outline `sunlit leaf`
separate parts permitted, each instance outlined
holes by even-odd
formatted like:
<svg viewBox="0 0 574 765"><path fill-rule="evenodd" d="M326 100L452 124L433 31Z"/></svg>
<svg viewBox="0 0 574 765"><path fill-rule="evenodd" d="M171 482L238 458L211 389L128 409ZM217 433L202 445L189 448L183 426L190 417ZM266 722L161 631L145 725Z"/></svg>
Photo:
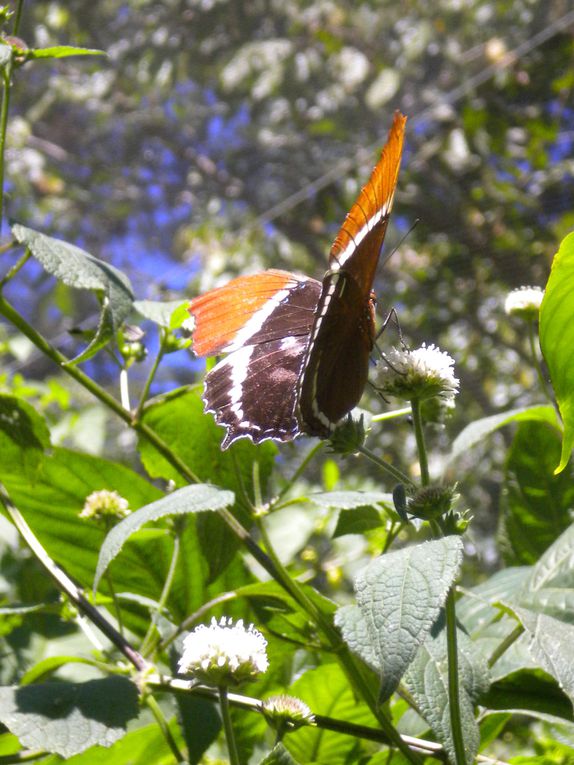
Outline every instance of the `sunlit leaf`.
<svg viewBox="0 0 574 765"><path fill-rule="evenodd" d="M391 695L435 622L444 603L449 588L457 576L462 561L462 543L459 537L450 536L380 556L367 566L354 582L358 607L343 607L337 612L335 620L351 650L359 655L379 673L381 678L381 699L385 700Z"/></svg>
<svg viewBox="0 0 574 765"><path fill-rule="evenodd" d="M127 540L145 524L155 521L168 516L213 511L232 505L234 501L233 492L221 490L215 487L203 484L196 484L187 486L167 495L156 501L137 510L126 517L110 531L101 547L94 582L93 589L97 590L100 579L110 563L119 553Z"/></svg>
<svg viewBox="0 0 574 765"><path fill-rule="evenodd" d="M337 538L349 534L363 534L371 530L382 527L383 522L381 518L380 511L373 507L360 507L353 510L345 510L341 511L338 518L336 527L333 533L333 538Z"/></svg>
<svg viewBox="0 0 574 765"><path fill-rule="evenodd" d="M392 503L391 497L388 493L372 491L334 491L310 494L309 500L323 507L335 509L353 509L373 506L381 503L388 504Z"/></svg>
<svg viewBox="0 0 574 765"><path fill-rule="evenodd" d="M198 388L187 388L177 390L164 397L159 398L146 407L143 419L170 447L200 481L233 491L236 497L234 512L246 523L250 523L246 504L243 498L245 492L253 500L253 464L257 461L259 468L259 477L264 494L277 449L270 441L257 446L245 439L235 443L226 452L221 450L222 429L215 424L213 417L203 412L203 402ZM197 518L198 531L200 539L209 551L210 576L215 579L231 561L240 543L220 518L210 513ZM168 460L158 452L151 443L142 438L139 442L139 450L145 467L151 477L173 480L178 487L189 483Z"/></svg>
<svg viewBox="0 0 574 765"><path fill-rule="evenodd" d="M0 478L9 473L22 473L29 480L33 482L37 477L37 472L45 452L50 447L50 433L44 420L30 404L15 396L0 394Z"/></svg>
<svg viewBox="0 0 574 765"><path fill-rule="evenodd" d="M503 552L508 564L533 564L540 556L572 522L570 513L574 502L574 468L569 468L556 476L554 470L560 455L560 436L557 430L542 422L525 422L520 425L514 437L508 456L502 498L502 526L501 533Z"/></svg>
<svg viewBox="0 0 574 765"><path fill-rule="evenodd" d="M32 749L40 749L67 757L81 752L96 744L108 746L125 734L128 721L139 716L138 693L137 687L128 679L119 677L110 677L78 684L50 683L20 687L0 687L0 718L3 724L18 737L22 745Z"/></svg>
<svg viewBox="0 0 574 765"><path fill-rule="evenodd" d="M532 568L530 576L525 585L525 589L536 591L550 587L574 587L574 582L572 578L572 572L574 568L574 525L571 524L544 554Z"/></svg>
<svg viewBox="0 0 574 765"><path fill-rule="evenodd" d="M346 676L337 664L326 664L315 669L305 672L288 690L289 694L299 698L307 704L313 713L329 716L357 724L376 726L377 724L366 704L358 702ZM306 726L288 735L284 742L291 755L302 762L309 762L309 753L313 752L313 761L319 763L329 763L335 765L358 761L354 754L358 752L358 742L354 737L331 731Z"/></svg>
<svg viewBox="0 0 574 765"><path fill-rule="evenodd" d="M541 405L512 410L480 419L472 422L458 434L453 443L449 459L449 463L478 444L483 442L486 437L492 433L510 423L534 420L544 422L558 427L558 421L554 408L549 405Z"/></svg>
<svg viewBox="0 0 574 765"><path fill-rule="evenodd" d="M96 56L94 55L107 56L106 52L98 49L91 49L79 47L62 45L46 48L26 50L26 57L30 59L52 59L63 58L73 56Z"/></svg>
<svg viewBox="0 0 574 765"><path fill-rule="evenodd" d="M456 761L450 716L450 708L448 690L448 666L446 632L444 626L436 635L434 629L419 649L415 658L405 674L404 683L413 696L419 710L445 748L451 760ZM472 642L462 631L458 630L457 635L459 671L459 705L466 760L469 765L474 762L479 745L479 733L477 723L475 719L473 705L488 688L488 668L486 662L474 648Z"/></svg>
<svg viewBox="0 0 574 765"><path fill-rule="evenodd" d="M550 375L556 398L564 424L564 433L560 460L556 472L561 472L569 461L574 441L574 301L572 297L574 293L574 233L570 233L562 242L553 262L550 276L546 286L545 293L540 312L540 344Z"/></svg>
<svg viewBox="0 0 574 765"><path fill-rule="evenodd" d="M144 318L152 321L165 328L171 328L172 313L182 305L182 300L164 301L142 300L136 300L133 304L134 309ZM188 319L190 313L185 312Z"/></svg>
<svg viewBox="0 0 574 765"><path fill-rule="evenodd" d="M566 623L558 619L531 611L525 608L517 606L510 606L525 628L529 638L529 648L532 655L539 663L540 667L555 679L574 706L574 625Z"/></svg>
<svg viewBox="0 0 574 765"><path fill-rule="evenodd" d="M105 536L104 529L79 517L88 495L101 489L114 490L127 500L131 508L137 508L150 503L162 496L161 492L138 474L122 465L57 447L43 462L42 469L33 485L25 475L16 474L6 476L4 481L10 496L50 556L84 587L91 587L101 544ZM159 600L172 546L169 538L157 538L131 541L123 552L122 564L111 570L118 591L136 592ZM186 608L184 590L176 592L183 612Z"/></svg>
<svg viewBox="0 0 574 765"><path fill-rule="evenodd" d="M156 722L149 725L131 730L124 736L109 747L95 746L82 753L66 759L66 765L128 765L174 765L174 754L165 738L166 730L162 731ZM167 727L173 739L181 749L184 744L177 720L172 719ZM62 759L55 754L42 759L42 765L62 765Z"/></svg>
<svg viewBox="0 0 574 765"><path fill-rule="evenodd" d="M102 310L97 333L87 349L74 362L86 360L110 340L114 332L119 329L131 310L133 301L133 291L128 277L113 266L100 260L76 246L51 237L15 223L12 227L12 232L17 242L26 246L34 257L39 261L46 271L63 283L75 289L85 289L103 293Z"/></svg>
<svg viewBox="0 0 574 765"><path fill-rule="evenodd" d="M493 683L481 700L481 704L487 709L528 715L538 720L543 719L554 722L572 721L572 705L565 694L560 690L557 684L547 673L537 669L523 669Z"/></svg>

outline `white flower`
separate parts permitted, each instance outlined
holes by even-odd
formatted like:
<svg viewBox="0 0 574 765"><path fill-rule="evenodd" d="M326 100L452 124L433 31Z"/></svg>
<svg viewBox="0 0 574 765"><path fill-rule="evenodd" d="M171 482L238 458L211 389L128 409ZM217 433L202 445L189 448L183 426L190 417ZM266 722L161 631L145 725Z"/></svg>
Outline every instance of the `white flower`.
<svg viewBox="0 0 574 765"><path fill-rule="evenodd" d="M126 516L130 513L128 501L122 497L115 491L103 490L92 492L86 499L83 509L79 514L79 518L100 520L106 517L111 517L122 518Z"/></svg>
<svg viewBox="0 0 574 765"><path fill-rule="evenodd" d="M419 348L413 350L401 349L392 349L385 357L385 364L381 367L378 386L382 392L407 400L418 399L423 400L435 397L452 400L458 391L459 381L454 374L454 361L450 356L433 345L428 346L424 344Z"/></svg>
<svg viewBox="0 0 574 765"><path fill-rule="evenodd" d="M288 730L293 730L304 725L315 725L315 717L308 706L301 699L287 695L278 695L267 698L262 704L262 711L269 723L279 731L284 732Z"/></svg>
<svg viewBox="0 0 574 765"><path fill-rule="evenodd" d="M538 316L544 293L542 289L538 287L523 286L510 292L506 298L504 308L507 315L516 315L525 318L529 318L536 319Z"/></svg>
<svg viewBox="0 0 574 765"><path fill-rule="evenodd" d="M186 636L183 643L183 652L178 665L179 673L190 674L202 682L217 686L237 684L244 680L251 679L266 671L269 664L266 652L267 642L261 633L251 624L246 629L240 619L234 626L232 618L223 617L218 621L213 617L209 626L200 625Z"/></svg>

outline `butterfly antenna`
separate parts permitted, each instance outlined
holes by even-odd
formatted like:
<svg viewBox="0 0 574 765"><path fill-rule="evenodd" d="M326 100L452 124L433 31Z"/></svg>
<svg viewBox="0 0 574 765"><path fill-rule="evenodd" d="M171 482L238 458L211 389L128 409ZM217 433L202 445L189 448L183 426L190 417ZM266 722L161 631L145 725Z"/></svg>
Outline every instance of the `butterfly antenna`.
<svg viewBox="0 0 574 765"><path fill-rule="evenodd" d="M377 333L375 340L375 345L381 354L382 357L382 352L378 348L376 341L378 340L386 329L388 325L392 320L396 327L399 337L401 343L404 347L403 335L402 334L401 328L396 309L392 307L385 318L381 327Z"/></svg>
<svg viewBox="0 0 574 765"><path fill-rule="evenodd" d="M392 256L393 256L419 223L421 219L417 218L412 224L406 233L401 238L398 243L388 255L384 257L382 265L384 266Z"/></svg>

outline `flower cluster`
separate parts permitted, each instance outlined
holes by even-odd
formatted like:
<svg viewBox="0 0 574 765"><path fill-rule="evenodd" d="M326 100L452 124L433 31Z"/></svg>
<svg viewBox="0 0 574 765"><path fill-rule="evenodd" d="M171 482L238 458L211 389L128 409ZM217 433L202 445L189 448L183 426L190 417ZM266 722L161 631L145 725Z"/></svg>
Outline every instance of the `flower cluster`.
<svg viewBox="0 0 574 765"><path fill-rule="evenodd" d="M92 492L86 499L83 508L79 515L80 518L99 521L108 518L122 519L130 513L128 501L122 497L115 491L104 490Z"/></svg>
<svg viewBox="0 0 574 765"><path fill-rule="evenodd" d="M288 731L292 731L304 725L315 725L315 717L308 706L298 698L282 694L284 695L271 696L262 703L262 712L270 724L281 734Z"/></svg>
<svg viewBox="0 0 574 765"><path fill-rule="evenodd" d="M269 664L266 651L267 642L261 633L251 624L246 628L240 619L235 625L231 618L223 617L218 621L213 617L209 626L200 625L187 635L183 643L183 652L178 664L179 673L193 675L196 679L209 685L222 686L236 685L245 680L253 679L267 670Z"/></svg>
<svg viewBox="0 0 574 765"><path fill-rule="evenodd" d="M385 357L385 364L380 368L378 386L381 392L406 400L418 399L422 401L435 397L441 398L448 401L453 399L459 389L459 381L454 374L454 361L450 356L433 345L428 346L424 344L419 348L413 350L403 349L392 349Z"/></svg>
<svg viewBox="0 0 574 765"><path fill-rule="evenodd" d="M513 290L506 297L504 309L507 314L527 319L537 319L539 314L540 308L544 296L544 292L540 287L523 286L523 287Z"/></svg>

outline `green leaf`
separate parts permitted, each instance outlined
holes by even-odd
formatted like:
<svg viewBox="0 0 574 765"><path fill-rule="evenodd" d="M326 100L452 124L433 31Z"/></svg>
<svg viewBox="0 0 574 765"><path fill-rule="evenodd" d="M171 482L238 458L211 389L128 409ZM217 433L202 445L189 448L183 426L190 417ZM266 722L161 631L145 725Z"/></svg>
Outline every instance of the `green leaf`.
<svg viewBox="0 0 574 765"><path fill-rule="evenodd" d="M110 342L114 336L117 328L114 321L113 311L109 299L105 295L102 301L100 314L97 329L87 347L68 363L71 365L76 365L85 361L91 358Z"/></svg>
<svg viewBox="0 0 574 765"><path fill-rule="evenodd" d="M79 517L87 496L100 489L115 490L128 501L130 507L136 509L161 497L162 493L143 478L124 466L65 449L56 448L51 455L45 458L42 469L34 485L23 475L7 475L4 481L9 494L50 556L84 587L91 586L101 545L105 535L104 529ZM171 555L172 543L169 537L131 540L123 553L121 565L113 566L111 572L117 591L137 592L156 600L160 597ZM188 611L188 592L192 589L183 572L179 571L170 603L182 617Z"/></svg>
<svg viewBox="0 0 574 765"><path fill-rule="evenodd" d="M28 59L46 59L63 58L73 56L93 56L98 55L107 56L106 52L101 50L62 45L47 48L37 49L30 49L25 52Z"/></svg>
<svg viewBox="0 0 574 765"><path fill-rule="evenodd" d="M233 511L243 523L250 523L249 509L243 498L245 494L253 499L253 464L258 462L260 483L264 495L277 450L270 441L257 446L245 439L235 443L225 452L221 452L222 429L216 425L211 415L204 414L200 391L196 388L182 388L158 399L146 407L142 420L162 437L179 458L190 468L200 481L234 491L236 502ZM238 549L239 542L220 518L211 514L204 514L197 517L197 524L200 541L209 551L210 578L214 579L224 570ZM178 487L187 483L173 466L148 442L143 437L139 443L140 454L145 467L151 477L173 480Z"/></svg>
<svg viewBox="0 0 574 765"><path fill-rule="evenodd" d="M392 496L386 493L373 491L332 491L313 494L308 497L310 501L322 507L341 510L334 534L334 538L348 534L362 534L382 525L380 504L388 508L392 505Z"/></svg>
<svg viewBox="0 0 574 765"><path fill-rule="evenodd" d="M31 405L15 396L0 394L0 477L10 473L21 473L32 482L36 479L40 465L44 457L44 451L50 447L50 436L48 428L44 420Z"/></svg>
<svg viewBox="0 0 574 765"><path fill-rule="evenodd" d="M523 566L503 569L495 573L484 582L470 589L463 589L464 596L458 600L456 606L457 618L471 635L477 635L483 627L500 616L500 609L491 605L501 600L512 600L521 591L531 574L531 567Z"/></svg>
<svg viewBox="0 0 574 765"><path fill-rule="evenodd" d="M178 718L187 747L188 758L190 763L196 763L205 762L202 755L216 739L222 726L221 719L216 705L206 699L196 697L189 694L175 694L175 703L177 704ZM155 765L155 759L146 761Z"/></svg>
<svg viewBox="0 0 574 765"><path fill-rule="evenodd" d="M463 429L455 439L448 459L448 463L453 461L476 445L484 441L487 436L504 426L513 422L520 422L533 420L547 423L554 426L559 427L555 409L549 405L541 405L512 410L476 420Z"/></svg>
<svg viewBox="0 0 574 765"><path fill-rule="evenodd" d="M554 469L560 453L560 437L554 428L539 422L521 423L516 433L508 456L502 506L503 510L502 523L505 558L509 563L535 563L540 556L571 523L570 511L574 504L574 468L556 476Z"/></svg>
<svg viewBox="0 0 574 765"><path fill-rule="evenodd" d="M516 671L492 684L488 691L481 699L481 705L486 709L497 712L505 712L527 714L537 719L545 719L552 722L572 721L572 706L568 699L560 690L555 681L540 669Z"/></svg>
<svg viewBox="0 0 574 765"><path fill-rule="evenodd" d="M444 747L452 762L456 761L450 718L450 707L448 695L448 667L446 631L444 627L436 633L434 629L419 649L414 660L406 672L403 681L415 700L418 709ZM480 740L478 725L475 719L473 705L488 688L488 666L475 650L471 641L462 631L457 630L459 673L459 705L464 742L466 761L469 765L474 762Z"/></svg>
<svg viewBox="0 0 574 765"><path fill-rule="evenodd" d="M171 328L171 318L175 310L182 306L182 300L166 301L140 300L136 300L133 304L133 308L144 318L152 321L165 328ZM189 301L183 304L184 309L188 305ZM189 314L186 309L186 317L189 318Z"/></svg>
<svg viewBox="0 0 574 765"><path fill-rule="evenodd" d="M27 247L35 258L39 261L46 271L71 288L101 291L104 295L103 306L97 333L87 349L74 362L86 360L107 342L119 328L131 310L133 301L133 291L128 277L113 266L98 259L74 245L53 238L15 223L12 227L12 232L16 240Z"/></svg>
<svg viewBox="0 0 574 765"><path fill-rule="evenodd" d="M459 537L450 536L383 555L373 561L357 578L354 584L358 607L344 607L336 612L335 620L351 650L359 655L381 675L381 700L386 700L396 688L402 676L436 621L449 589L458 574L462 559L462 543Z"/></svg>
<svg viewBox="0 0 574 765"><path fill-rule="evenodd" d="M532 655L543 669L557 681L560 687L574 706L574 626L565 623L552 617L536 613L522 607L509 605L511 609L516 615L526 630L530 641L529 647Z"/></svg>
<svg viewBox="0 0 574 765"><path fill-rule="evenodd" d="M541 307L539 332L541 349L547 365L564 426L561 456L556 472L564 470L570 458L574 441L574 301L571 297L574 293L574 233L570 233L562 242L553 262Z"/></svg>
<svg viewBox="0 0 574 765"><path fill-rule="evenodd" d="M381 527L383 522L379 511L373 507L360 507L353 510L344 510L340 512L336 527L333 533L333 538L337 538L349 534L363 534L374 529Z"/></svg>
<svg viewBox="0 0 574 765"><path fill-rule="evenodd" d="M248 599L257 616L258 623L263 624L267 630L295 644L303 644L307 646L317 640L315 628L310 622L308 616L295 601L278 583L272 580L267 582L259 582L236 588L234 593L237 598L244 598ZM323 596L315 589L309 585L301 585L305 595L323 615L327 620L331 620L336 607L335 603Z"/></svg>
<svg viewBox="0 0 574 765"><path fill-rule="evenodd" d="M81 752L96 744L109 746L125 734L128 721L137 717L139 713L137 686L127 679L119 677L110 677L77 684L51 683L21 687L0 687L0 720L20 741L23 746L33 749L40 749L67 757Z"/></svg>
<svg viewBox="0 0 574 765"><path fill-rule="evenodd" d="M185 303L181 304L174 310L170 319L169 328L173 330L181 328L185 321L190 319L190 314L188 310L189 301Z"/></svg>
<svg viewBox="0 0 574 765"><path fill-rule="evenodd" d="M550 587L572 587L574 583L572 577L572 572L574 568L574 525L570 525L545 553L531 570L531 574L525 585L525 589L535 591Z"/></svg>
<svg viewBox="0 0 574 765"><path fill-rule="evenodd" d="M511 635L516 630L516 620L502 611L500 601L517 602L531 573L531 567L507 568L497 572L486 581L471 589L462 591L466 593L457 603L457 619L472 637L475 647L487 661ZM536 664L530 655L526 641L522 635L508 647L491 668L492 679L499 679L523 669L534 668Z"/></svg>
<svg viewBox="0 0 574 765"><path fill-rule="evenodd" d="M323 507L334 509L348 510L358 508L371 507L378 504L392 505L392 497L387 493L375 491L335 491L331 492L322 492L309 495L309 500Z"/></svg>
<svg viewBox="0 0 574 765"><path fill-rule="evenodd" d="M493 682L514 674L523 670L537 670L539 665L533 658L529 650L528 641L524 633L516 638L517 623L515 618L508 613L504 613L499 620L485 626L473 640L475 647L487 661L491 660L493 654L499 650L501 646L508 645L508 640L515 639L490 668L490 674Z"/></svg>
<svg viewBox="0 0 574 765"><path fill-rule="evenodd" d="M358 702L345 675L337 664L326 664L315 669L307 671L289 688L288 693L300 699L308 705L313 713L332 717L361 725L377 726L377 722L365 703ZM331 731L307 726L289 734L284 741L286 747L294 758L303 762L328 763L332 765L341 765L345 763L358 762L358 740L354 737Z"/></svg>
<svg viewBox="0 0 574 765"><path fill-rule="evenodd" d="M569 624L574 625L574 584L572 573L574 566L574 525L570 525L554 544L548 548L537 564L532 567L516 602L532 611L554 617Z"/></svg>
<svg viewBox="0 0 574 765"><path fill-rule="evenodd" d="M260 761L260 765L298 765L298 763L289 753L283 744L279 743L271 750L271 752Z"/></svg>
<svg viewBox="0 0 574 765"><path fill-rule="evenodd" d="M66 760L66 765L128 765L174 765L174 755L158 725L154 724L131 731L110 747L92 747L84 753L77 755ZM177 722L173 720L169 725L170 732L181 749L183 743ZM42 765L63 765L60 757L54 755L41 760Z"/></svg>
<svg viewBox="0 0 574 765"><path fill-rule="evenodd" d="M234 494L229 491L224 491L212 486L201 484L187 486L135 511L125 518L110 531L101 547L94 581L93 590L97 590L99 582L111 561L118 555L128 538L137 531L145 524L168 516L217 510L232 505L234 501Z"/></svg>
<svg viewBox="0 0 574 765"><path fill-rule="evenodd" d="M38 662L32 667L21 677L20 682L21 686L35 684L44 679L49 677L62 667L71 664L82 664L90 666L98 666L95 660L80 657L68 656L55 656L49 657Z"/></svg>
<svg viewBox="0 0 574 765"><path fill-rule="evenodd" d="M161 491L133 471L119 464L57 447L44 461L40 475L34 485L23 475L8 475L4 483L11 497L50 556L84 587L91 587L101 546L106 533L103 527L79 517L87 496L94 491L104 489L115 490L127 500L132 511L147 505L163 496ZM139 635L149 627L149 609L140 603L159 601L173 554L173 538L169 528L143 528L126 542L121 555L112 561L109 570L116 591L120 596L125 625ZM196 529L196 520L206 514L188 515L180 540L180 554L167 605L170 619L176 623L222 592L242 586L252 579L239 556L232 560L223 577L209 586L205 550L211 555L210 540L201 538ZM100 585L101 592L110 592L106 577Z"/></svg>

